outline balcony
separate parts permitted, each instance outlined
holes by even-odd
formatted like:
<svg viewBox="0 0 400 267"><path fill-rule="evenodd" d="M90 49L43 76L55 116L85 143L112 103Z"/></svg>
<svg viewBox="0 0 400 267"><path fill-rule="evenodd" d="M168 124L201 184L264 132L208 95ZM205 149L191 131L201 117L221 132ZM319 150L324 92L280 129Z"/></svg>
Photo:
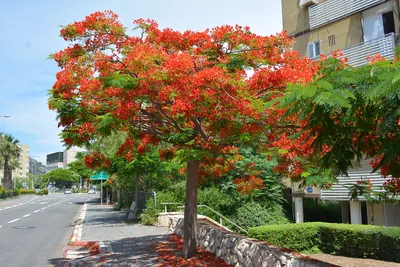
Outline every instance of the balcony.
<svg viewBox="0 0 400 267"><path fill-rule="evenodd" d="M382 186L386 179L379 174L375 173L370 173L370 171L362 171L356 172L348 173L349 177L343 176L338 177L338 183L334 185L328 190L321 190L321 199L339 201L348 201L350 197L349 196L349 189L344 185L356 184L357 181L370 179L371 183L375 186ZM364 198L360 197L360 201ZM375 190L378 191L384 191L382 190Z"/></svg>
<svg viewBox="0 0 400 267"><path fill-rule="evenodd" d="M312 30L340 19L351 15L369 8L373 6L386 1L387 0L328 0L324 2L310 7L309 8L309 15L310 29Z"/></svg>
<svg viewBox="0 0 400 267"><path fill-rule="evenodd" d="M392 60L395 55L395 33L391 33L379 38L375 39L365 42L354 45L341 50L344 55L344 58L348 58L348 64L351 66L356 67L368 64L367 56L372 57L379 54L388 60ZM320 59L319 58L311 58L315 60Z"/></svg>

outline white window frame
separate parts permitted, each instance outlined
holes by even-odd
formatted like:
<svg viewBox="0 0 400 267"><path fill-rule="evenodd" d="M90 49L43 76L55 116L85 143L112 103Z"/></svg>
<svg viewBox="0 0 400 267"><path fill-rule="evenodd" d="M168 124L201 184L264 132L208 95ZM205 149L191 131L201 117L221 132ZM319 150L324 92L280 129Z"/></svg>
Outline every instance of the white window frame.
<svg viewBox="0 0 400 267"><path fill-rule="evenodd" d="M321 40L318 40L308 43L307 48L307 54L309 58L312 58L319 57L321 53ZM320 45L319 46L319 53L317 54L316 44ZM310 55L310 47L312 47L312 55Z"/></svg>

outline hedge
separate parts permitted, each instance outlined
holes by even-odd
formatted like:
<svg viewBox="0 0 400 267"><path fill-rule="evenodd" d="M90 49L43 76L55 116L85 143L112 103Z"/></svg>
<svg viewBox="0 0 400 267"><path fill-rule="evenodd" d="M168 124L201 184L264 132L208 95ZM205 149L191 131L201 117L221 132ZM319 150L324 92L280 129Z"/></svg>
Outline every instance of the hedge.
<svg viewBox="0 0 400 267"><path fill-rule="evenodd" d="M8 190L7 191L4 187L0 186L0 199L4 199L8 197L18 196L20 192L19 193L19 189Z"/></svg>
<svg viewBox="0 0 400 267"><path fill-rule="evenodd" d="M400 227L390 227L366 225L335 224L331 223L312 222L312 223L291 224L279 225L271 225L249 228L249 236L282 247L302 252L320 252L338 255L362 258L370 258L389 261L400 262Z"/></svg>

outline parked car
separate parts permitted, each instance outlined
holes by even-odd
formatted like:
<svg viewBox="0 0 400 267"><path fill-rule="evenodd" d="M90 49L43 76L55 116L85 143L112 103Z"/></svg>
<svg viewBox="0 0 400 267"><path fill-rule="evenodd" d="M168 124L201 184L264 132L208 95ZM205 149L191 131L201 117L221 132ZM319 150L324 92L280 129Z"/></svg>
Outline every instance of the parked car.
<svg viewBox="0 0 400 267"><path fill-rule="evenodd" d="M72 192L72 190L70 189L65 189L64 194L71 194Z"/></svg>
<svg viewBox="0 0 400 267"><path fill-rule="evenodd" d="M95 194L95 190L93 189L89 189L88 194Z"/></svg>

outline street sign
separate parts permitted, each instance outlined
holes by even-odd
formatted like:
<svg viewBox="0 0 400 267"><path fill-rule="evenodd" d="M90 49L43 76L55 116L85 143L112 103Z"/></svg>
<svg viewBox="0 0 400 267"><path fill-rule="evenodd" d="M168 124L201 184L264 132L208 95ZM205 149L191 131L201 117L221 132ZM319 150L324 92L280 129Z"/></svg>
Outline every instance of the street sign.
<svg viewBox="0 0 400 267"><path fill-rule="evenodd" d="M107 180L109 178L109 174L108 174L103 171L101 171L96 174L90 177L91 180L94 181L100 181Z"/></svg>

